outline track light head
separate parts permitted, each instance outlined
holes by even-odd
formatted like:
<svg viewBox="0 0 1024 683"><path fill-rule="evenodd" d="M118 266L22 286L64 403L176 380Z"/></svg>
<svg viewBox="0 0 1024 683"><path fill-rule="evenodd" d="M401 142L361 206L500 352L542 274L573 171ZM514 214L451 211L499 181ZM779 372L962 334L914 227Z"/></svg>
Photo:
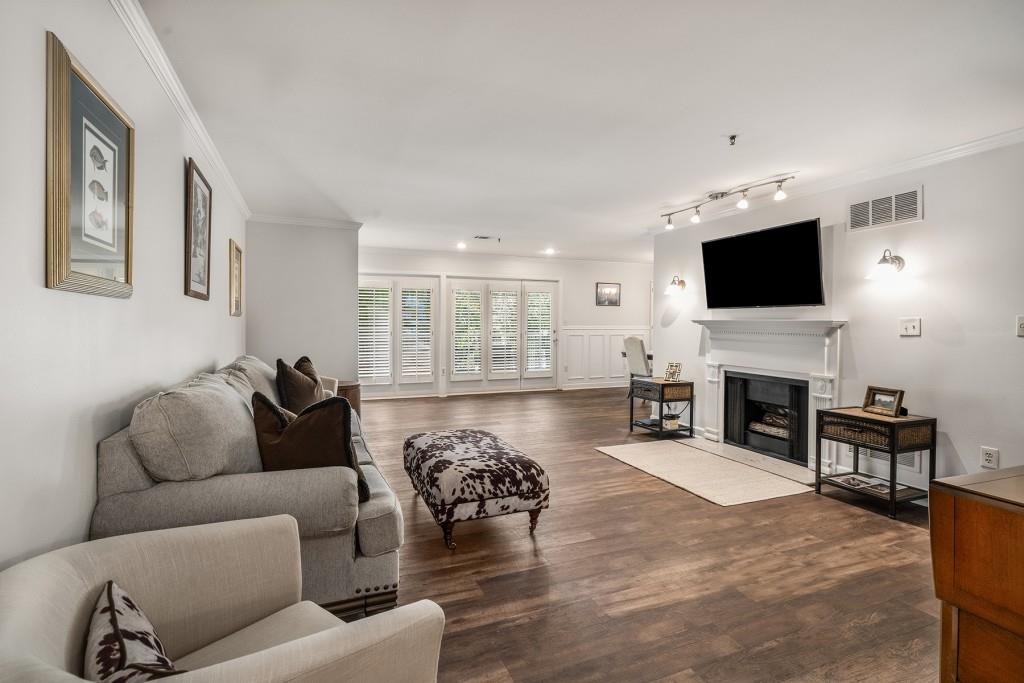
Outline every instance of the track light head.
<svg viewBox="0 0 1024 683"><path fill-rule="evenodd" d="M673 225L672 216L670 215L668 216L667 217L667 222L666 220L665 230L673 230L675 226Z"/></svg>
<svg viewBox="0 0 1024 683"><path fill-rule="evenodd" d="M694 214L690 219L691 223L696 224L700 223L701 221L700 208L696 206Z"/></svg>
<svg viewBox="0 0 1024 683"><path fill-rule="evenodd" d="M455 247L459 250L465 250L467 247L466 243L463 241L459 241Z"/></svg>
<svg viewBox="0 0 1024 683"><path fill-rule="evenodd" d="M783 184L784 183L780 182L777 185L777 191L774 193L773 198L776 201L782 201L788 196L782 188Z"/></svg>
<svg viewBox="0 0 1024 683"><path fill-rule="evenodd" d="M741 199L736 203L736 207L740 209L747 209L749 206L749 202L747 198L747 191L743 191L742 194Z"/></svg>

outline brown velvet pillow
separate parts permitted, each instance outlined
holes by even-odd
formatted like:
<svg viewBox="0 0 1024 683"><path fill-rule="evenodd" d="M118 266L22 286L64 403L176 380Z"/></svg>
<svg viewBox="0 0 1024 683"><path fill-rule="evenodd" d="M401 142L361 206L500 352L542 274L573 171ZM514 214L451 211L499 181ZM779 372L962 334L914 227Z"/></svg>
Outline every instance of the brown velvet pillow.
<svg viewBox="0 0 1024 683"><path fill-rule="evenodd" d="M294 367L289 366L281 359L277 359L277 370L276 381L282 407L294 413L299 413L307 407L324 399L325 395L322 383L311 360L307 356L303 356L295 363Z"/></svg>
<svg viewBox="0 0 1024 683"><path fill-rule="evenodd" d="M351 437L351 408L346 398L332 397L309 406L297 415L276 405L262 393L254 392L252 399L253 413L257 440L264 471L273 471L338 466L351 467L357 474L359 502L366 502L369 498L369 489L359 465Z"/></svg>

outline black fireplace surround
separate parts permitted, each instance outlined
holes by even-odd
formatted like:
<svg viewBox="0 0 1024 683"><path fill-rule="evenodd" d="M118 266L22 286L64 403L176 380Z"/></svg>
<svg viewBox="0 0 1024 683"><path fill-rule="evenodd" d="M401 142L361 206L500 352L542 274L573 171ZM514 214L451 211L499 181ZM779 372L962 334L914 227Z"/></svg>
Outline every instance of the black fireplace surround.
<svg viewBox="0 0 1024 683"><path fill-rule="evenodd" d="M727 372L725 379L725 442L806 466L808 449L808 382L785 378L733 372Z"/></svg>

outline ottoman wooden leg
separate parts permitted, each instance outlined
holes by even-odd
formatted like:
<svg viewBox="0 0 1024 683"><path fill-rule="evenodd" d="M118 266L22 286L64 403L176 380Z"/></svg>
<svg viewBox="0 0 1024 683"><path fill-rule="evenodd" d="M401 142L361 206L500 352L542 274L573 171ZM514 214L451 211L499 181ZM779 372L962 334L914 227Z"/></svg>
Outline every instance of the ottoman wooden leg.
<svg viewBox="0 0 1024 683"><path fill-rule="evenodd" d="M530 519L530 533L533 534L537 526L541 510L542 509L535 509L529 511Z"/></svg>
<svg viewBox="0 0 1024 683"><path fill-rule="evenodd" d="M457 547L453 540L453 536L454 522L442 522L441 527L443 532L445 545L449 550L453 550Z"/></svg>

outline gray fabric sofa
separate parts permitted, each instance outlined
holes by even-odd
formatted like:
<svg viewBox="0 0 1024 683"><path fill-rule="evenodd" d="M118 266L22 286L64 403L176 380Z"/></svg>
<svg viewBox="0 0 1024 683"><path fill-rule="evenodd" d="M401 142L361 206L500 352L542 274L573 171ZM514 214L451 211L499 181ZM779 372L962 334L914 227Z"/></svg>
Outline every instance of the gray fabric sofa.
<svg viewBox="0 0 1024 683"><path fill-rule="evenodd" d="M73 682L82 680L86 638L94 606L107 580L113 580L131 596L150 619L169 656L182 673L169 680L198 683L291 683L316 681L434 683L445 616L434 602L420 601L348 625L300 596L302 581L297 523L287 515L265 518L141 533L79 544L38 556L0 572L0 681Z"/></svg>
<svg viewBox="0 0 1024 683"><path fill-rule="evenodd" d="M215 373L204 374L145 400L136 407L131 424L98 444L97 499L89 537L95 539L136 532L282 514L296 518L301 539L302 599L313 601L344 618L357 618L395 606L399 580L398 552L403 540L403 520L399 503L368 450L358 417L353 411L353 442L371 494L368 501L359 503L355 471L344 467L262 472L251 414L251 394L258 390L278 402L274 370L255 357L243 356Z"/></svg>

